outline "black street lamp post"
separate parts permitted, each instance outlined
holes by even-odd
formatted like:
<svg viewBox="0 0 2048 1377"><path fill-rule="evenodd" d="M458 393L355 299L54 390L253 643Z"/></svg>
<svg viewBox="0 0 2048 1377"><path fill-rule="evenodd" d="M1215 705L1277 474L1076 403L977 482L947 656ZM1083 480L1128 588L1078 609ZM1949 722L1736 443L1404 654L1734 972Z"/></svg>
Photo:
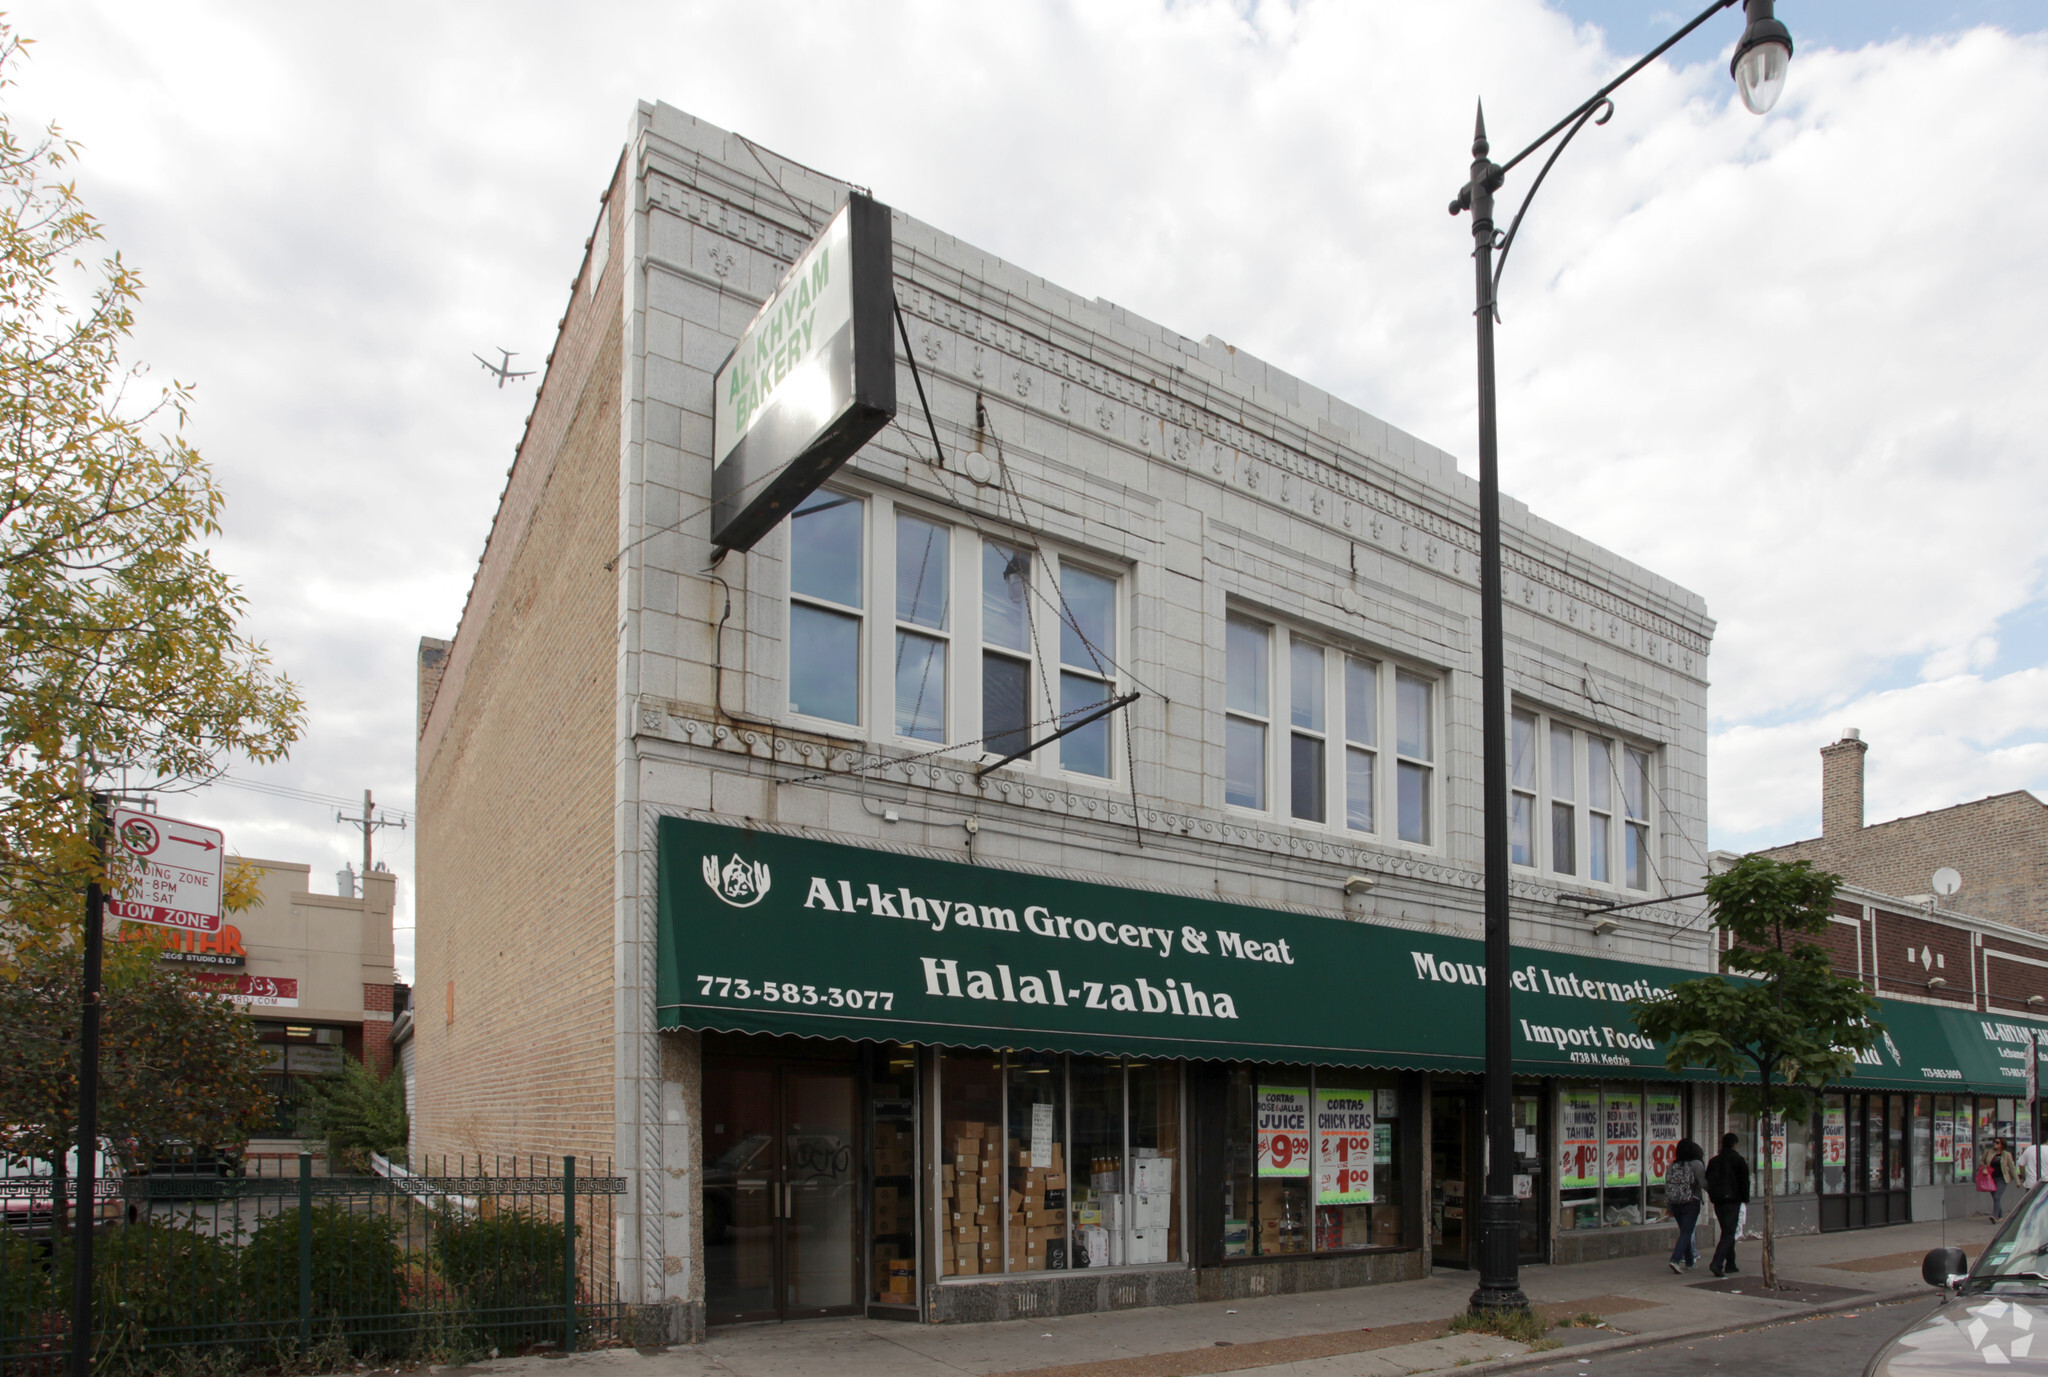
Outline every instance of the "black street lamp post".
<svg viewBox="0 0 2048 1377"><path fill-rule="evenodd" d="M1519 1208L1514 1186L1516 1160L1512 1116L1509 795L1495 372L1493 336L1499 276L1524 213L1559 154L1588 122L1605 123L1612 113L1611 92L1735 0L1718 0L1503 165L1490 161L1482 108L1476 125L1469 179L1450 206L1451 213L1472 212L1477 335L1481 553L1484 816L1485 1047L1484 1102L1486 1171L1477 1222L1479 1284L1470 1301L1475 1310L1522 1309L1529 1304L1518 1284ZM1730 68L1745 106L1758 115L1770 110L1782 88L1792 47L1789 31L1774 17L1774 0L1743 0L1748 23ZM1561 134L1504 236L1497 233L1492 202L1509 171Z"/></svg>

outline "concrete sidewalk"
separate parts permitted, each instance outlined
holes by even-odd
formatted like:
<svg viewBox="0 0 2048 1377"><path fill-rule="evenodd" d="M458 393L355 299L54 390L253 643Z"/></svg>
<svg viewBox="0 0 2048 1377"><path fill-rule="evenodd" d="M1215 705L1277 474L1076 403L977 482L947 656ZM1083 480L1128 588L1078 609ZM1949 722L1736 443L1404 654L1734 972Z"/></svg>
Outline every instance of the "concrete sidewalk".
<svg viewBox="0 0 2048 1377"><path fill-rule="evenodd" d="M702 1345L643 1351L627 1349L492 1361L459 1371L562 1377L757 1377L953 1377L1035 1372L1047 1377L1182 1377L1254 1369L1278 1377L1379 1377L1477 1364L1515 1366L1527 1347L1485 1335L1445 1335L1442 1323L1463 1310L1475 1281L1471 1272L1443 1270L1425 1280L1344 1290L984 1325L928 1326L860 1319L809 1321L718 1330ZM1582 1371L1611 1366L1598 1356L1665 1340L1743 1328L1904 1295L1928 1294L1918 1272L1923 1253L1947 1242L1975 1256L1994 1231L1980 1218L1784 1239L1777 1245L1780 1279L1800 1286L1792 1294L1757 1295L1758 1243L1742 1243L1743 1274L1718 1283L1704 1269L1675 1276L1661 1258L1636 1258L1522 1270L1523 1288L1547 1318L1598 1314L1608 1327L1554 1329Z"/></svg>

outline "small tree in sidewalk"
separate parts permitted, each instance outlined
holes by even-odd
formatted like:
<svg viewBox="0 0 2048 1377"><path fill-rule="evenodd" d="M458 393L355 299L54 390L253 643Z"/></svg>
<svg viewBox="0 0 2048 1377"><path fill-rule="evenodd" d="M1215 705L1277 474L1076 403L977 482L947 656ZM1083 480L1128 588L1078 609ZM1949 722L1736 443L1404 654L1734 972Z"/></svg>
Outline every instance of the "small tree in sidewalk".
<svg viewBox="0 0 2048 1377"><path fill-rule="evenodd" d="M1635 1021L1646 1035L1671 1044L1666 1063L1673 1070L1700 1065L1740 1084L1730 1097L1734 1108L1756 1115L1763 1126L1763 1234L1761 1268L1764 1285L1775 1288L1772 1126L1774 1117L1810 1117L1821 1087L1848 1079L1860 1053L1872 1047L1885 1028L1872 1019L1878 1007L1858 979L1835 975L1827 952L1813 939L1826 931L1840 877L1813 869L1809 861L1782 862L1751 854L1705 883L1713 929L1727 938L1722 968L1740 979L1719 975L1675 983L1668 994L1636 1002Z"/></svg>

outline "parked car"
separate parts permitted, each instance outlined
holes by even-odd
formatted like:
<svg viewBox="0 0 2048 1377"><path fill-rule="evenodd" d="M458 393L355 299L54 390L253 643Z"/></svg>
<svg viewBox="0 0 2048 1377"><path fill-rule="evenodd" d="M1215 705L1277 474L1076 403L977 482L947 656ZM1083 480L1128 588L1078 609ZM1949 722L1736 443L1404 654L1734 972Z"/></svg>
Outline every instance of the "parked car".
<svg viewBox="0 0 2048 1377"><path fill-rule="evenodd" d="M54 1217L54 1175L50 1161L40 1158L0 1154L0 1215L10 1229L36 1230L49 1228ZM120 1184L124 1174L109 1142L102 1138L95 1169L99 1181ZM103 1188L96 1196L95 1218L104 1223L124 1218L125 1202L119 1193L108 1195ZM78 1155L75 1147L66 1153L64 1184L68 1195L75 1192Z"/></svg>
<svg viewBox="0 0 2048 1377"><path fill-rule="evenodd" d="M1972 1266L1961 1248L1932 1249L1923 1260L1923 1279L1948 1293L1936 1312L1912 1324L1881 1348L1864 1369L1865 1377L1943 1377L1947 1374L1981 1374L1988 1365L2020 1372L2048 1373L2048 1191L2036 1188L2014 1209Z"/></svg>

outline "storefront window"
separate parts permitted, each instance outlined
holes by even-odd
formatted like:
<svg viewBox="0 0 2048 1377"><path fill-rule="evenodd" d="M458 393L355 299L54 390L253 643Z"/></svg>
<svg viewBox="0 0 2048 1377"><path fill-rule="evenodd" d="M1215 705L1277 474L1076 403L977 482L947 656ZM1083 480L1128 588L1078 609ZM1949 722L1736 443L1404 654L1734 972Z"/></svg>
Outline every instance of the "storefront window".
<svg viewBox="0 0 2048 1377"><path fill-rule="evenodd" d="M1824 1194L1845 1194L1848 1181L1848 1108L1846 1096L1837 1093L1824 1095L1821 1113L1821 1189Z"/></svg>
<svg viewBox="0 0 2048 1377"><path fill-rule="evenodd" d="M1642 1096L1632 1087L1610 1086L1604 1089L1602 1164L1602 1223L1609 1227L1637 1225L1644 1221L1642 1162Z"/></svg>
<svg viewBox="0 0 2048 1377"><path fill-rule="evenodd" d="M1402 1167L1397 1150L1400 1104L1398 1074L1339 1068L1239 1066L1230 1069L1225 1117L1224 1257L1240 1257L1403 1246Z"/></svg>
<svg viewBox="0 0 2048 1377"><path fill-rule="evenodd" d="M1007 1271L1059 1270L1067 1267L1065 1135L1065 1068L1058 1054L1013 1052L1008 1055L1008 1112L1006 1136L1007 1209L1005 1254Z"/></svg>
<svg viewBox="0 0 2048 1377"><path fill-rule="evenodd" d="M1975 1138L1975 1154L1971 1167L1973 1173L1977 1162L1981 1162L1989 1152L1997 1131L1998 1101L1981 1097L1976 1103L1977 1117L1977 1130Z"/></svg>
<svg viewBox="0 0 2048 1377"><path fill-rule="evenodd" d="M1904 1190L1907 1186L1906 1131L1906 1117L1907 1097L1900 1095L1887 1096L1887 1128L1886 1147L1887 1165L1886 1180L1889 1190Z"/></svg>
<svg viewBox="0 0 2048 1377"><path fill-rule="evenodd" d="M1256 1182L1253 1197L1253 1252L1259 1256L1307 1252L1313 1247L1309 1198L1313 1184L1311 1078L1307 1067L1262 1067L1253 1088Z"/></svg>
<svg viewBox="0 0 2048 1377"><path fill-rule="evenodd" d="M1181 1257L1179 1201L1181 1152L1181 1081L1179 1067L1173 1063L1129 1063L1126 1067L1129 1113L1129 1219L1125 1257L1130 1264L1170 1262Z"/></svg>
<svg viewBox="0 0 2048 1377"><path fill-rule="evenodd" d="M1557 1126L1557 1143L1560 1202L1559 1228L1566 1231L1601 1227L1601 1096L1597 1088L1570 1087L1560 1090Z"/></svg>
<svg viewBox="0 0 2048 1377"><path fill-rule="evenodd" d="M1001 1141L1003 1095L1000 1053L966 1050L944 1052L941 1062L941 1222L943 1230L940 1249L942 1275L976 1275L1003 1270Z"/></svg>
<svg viewBox="0 0 2048 1377"><path fill-rule="evenodd" d="M1914 1185L1927 1185L1933 1182L1933 1109L1934 1097L1927 1095L1914 1095L1912 1099L1912 1181Z"/></svg>
<svg viewBox="0 0 2048 1377"><path fill-rule="evenodd" d="M1118 1217L1124 1185L1124 1090L1121 1064L1115 1060L1075 1057L1070 1062L1071 1112L1074 1172L1073 1185L1074 1267L1125 1266L1122 1231L1125 1221Z"/></svg>
<svg viewBox="0 0 2048 1377"><path fill-rule="evenodd" d="M1683 1137L1683 1100L1681 1090L1648 1090L1644 1096L1646 1131L1645 1151L1648 1159L1647 1196L1649 1211L1654 1216L1661 1215L1666 1206L1663 1178L1676 1157L1677 1145Z"/></svg>
<svg viewBox="0 0 2048 1377"><path fill-rule="evenodd" d="M1959 1178L1957 1170L1956 1133L1956 1099L1952 1096L1934 1096L1931 1160L1934 1184L1947 1184Z"/></svg>
<svg viewBox="0 0 2048 1377"><path fill-rule="evenodd" d="M869 1282L872 1304L915 1306L917 1289L915 1220L916 1052L909 1044L886 1043L873 1047L870 1068L870 1160L873 1183L872 1209L873 1263Z"/></svg>
<svg viewBox="0 0 2048 1377"><path fill-rule="evenodd" d="M941 1060L942 1275L980 1275L1173 1262L1183 1258L1178 1188L1183 1110L1180 1065L1024 1052L947 1051Z"/></svg>

